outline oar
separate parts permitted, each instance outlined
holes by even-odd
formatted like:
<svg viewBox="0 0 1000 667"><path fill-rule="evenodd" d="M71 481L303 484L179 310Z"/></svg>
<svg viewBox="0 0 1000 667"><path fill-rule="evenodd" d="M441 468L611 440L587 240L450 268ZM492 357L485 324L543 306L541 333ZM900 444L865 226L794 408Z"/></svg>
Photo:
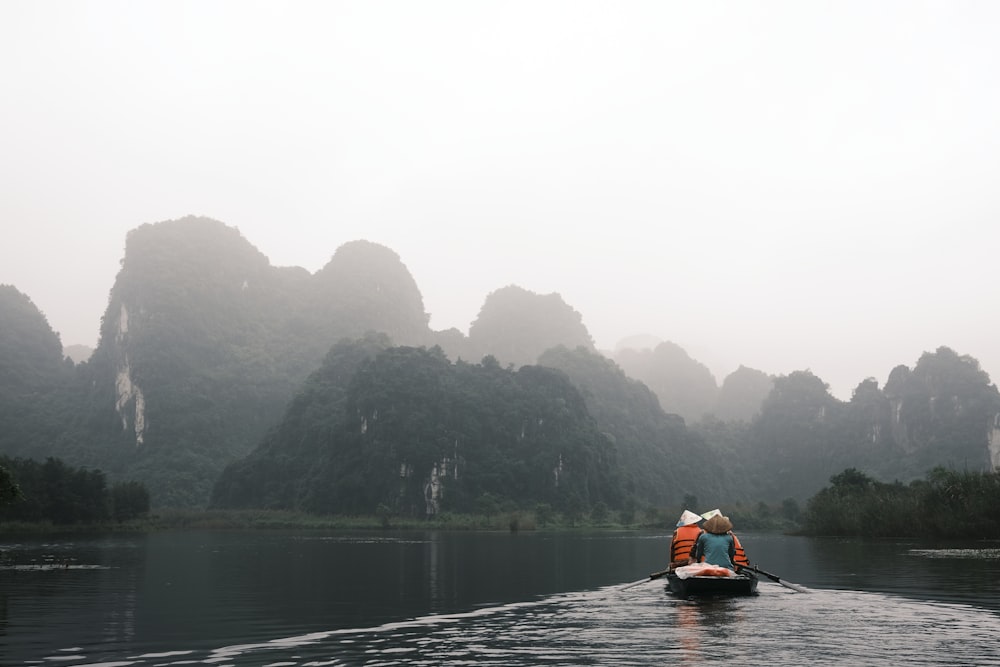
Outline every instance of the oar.
<svg viewBox="0 0 1000 667"><path fill-rule="evenodd" d="M756 565L752 566L746 567L740 569L748 569L763 575L780 584L795 591L803 593L809 593L810 591L806 588L797 584L785 581L775 575L759 569Z"/></svg>
<svg viewBox="0 0 1000 667"><path fill-rule="evenodd" d="M625 590L632 587L660 578L667 574L668 570L663 570L663 571L651 573L648 578L639 580L623 587L619 590Z"/></svg>

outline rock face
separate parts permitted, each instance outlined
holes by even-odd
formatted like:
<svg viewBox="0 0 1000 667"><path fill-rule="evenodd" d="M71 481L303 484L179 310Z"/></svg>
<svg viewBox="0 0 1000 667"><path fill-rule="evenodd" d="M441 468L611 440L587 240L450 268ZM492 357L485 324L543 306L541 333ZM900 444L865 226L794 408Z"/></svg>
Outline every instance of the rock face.
<svg viewBox="0 0 1000 667"><path fill-rule="evenodd" d="M132 370L127 353L126 338L128 334L128 312L126 306L122 304L120 310L117 333L112 349L118 352L115 369L115 389L116 393L115 410L121 420L123 430L127 431L131 428L135 434L135 442L137 446L142 444L145 431L145 400L141 389L134 380Z"/></svg>
<svg viewBox="0 0 1000 667"><path fill-rule="evenodd" d="M1000 470L1000 414L994 416L993 421L989 430L988 441L988 445L990 460L990 466L993 471Z"/></svg>

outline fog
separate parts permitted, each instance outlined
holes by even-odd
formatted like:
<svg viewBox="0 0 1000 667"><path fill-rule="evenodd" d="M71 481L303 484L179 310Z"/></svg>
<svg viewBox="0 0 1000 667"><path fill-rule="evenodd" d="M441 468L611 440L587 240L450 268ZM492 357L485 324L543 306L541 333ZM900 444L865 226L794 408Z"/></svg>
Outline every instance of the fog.
<svg viewBox="0 0 1000 667"><path fill-rule="evenodd" d="M991 2L255 2L66 2L5 0L0 6L0 221L0 284L16 285L42 310L65 344L94 345L129 230L145 223L203 214L235 227L275 265L319 270L342 243L364 238L397 251L417 282L434 329L468 329L489 292L512 283L538 293L558 292L577 311L602 350L640 332L678 343L721 379L742 364L778 375L809 368L844 399L869 375L883 384L890 370L942 345L978 359L995 380L1000 371L994 258L1000 238L1000 85L1000 4Z"/></svg>

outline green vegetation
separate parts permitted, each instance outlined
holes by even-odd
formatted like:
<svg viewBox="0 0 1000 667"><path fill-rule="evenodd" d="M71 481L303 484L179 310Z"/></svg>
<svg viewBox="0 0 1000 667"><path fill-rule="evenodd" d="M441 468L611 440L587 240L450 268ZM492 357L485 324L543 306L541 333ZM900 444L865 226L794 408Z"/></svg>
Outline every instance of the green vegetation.
<svg viewBox="0 0 1000 667"><path fill-rule="evenodd" d="M23 496L19 486L7 468L0 465L0 509L16 501L20 500Z"/></svg>
<svg viewBox="0 0 1000 667"><path fill-rule="evenodd" d="M539 366L505 369L489 356L481 364L451 363L439 348L388 347L385 337L370 337L361 342L339 342L290 407L285 419L254 454L224 471L212 499L212 508L262 507L325 514L368 514L383 506L396 515L416 518L437 516L440 512L495 514L522 510L544 502L570 517L586 515L598 502L609 508L622 506L620 472L612 443L597 429L578 391L560 371Z"/></svg>
<svg viewBox="0 0 1000 667"><path fill-rule="evenodd" d="M732 499L732 488L738 481L734 474L738 471L721 465L703 439L688 429L680 417L664 412L656 397L646 385L627 376L623 370L607 357L580 347L572 350L560 345L545 352L539 359L540 364L561 370L579 390L599 429L614 442L627 493L636 505L671 506L688 494L696 492L705 497L718 497L727 502Z"/></svg>
<svg viewBox="0 0 1000 667"><path fill-rule="evenodd" d="M639 513L604 511L598 506L588 514L558 512L547 504L541 503L530 509L481 513L463 513L443 512L432 518L420 518L396 515L383 506L374 515L318 514L274 509L173 509L151 512L122 521L106 518L83 523L61 524L48 519L34 520L15 520L0 518L0 533L17 534L144 532L168 530L400 530L539 531L597 530L618 531L651 530L669 534L682 509L649 507ZM736 532L753 531L792 532L798 525L776 508L760 503L755 507L733 506L724 509L733 520Z"/></svg>
<svg viewBox="0 0 1000 667"><path fill-rule="evenodd" d="M149 509L149 494L142 485L134 482L120 483L108 490L103 471L76 468L50 457L44 462L0 457L0 521L27 523L50 523L54 525L94 524L110 520L125 521L143 516Z"/></svg>
<svg viewBox="0 0 1000 667"><path fill-rule="evenodd" d="M922 480L917 480L908 484L879 482L853 467L831 477L830 484L808 501L802 533L812 535L834 535L876 537L911 537L989 539L1000 539L1000 473L958 472L937 467Z"/></svg>

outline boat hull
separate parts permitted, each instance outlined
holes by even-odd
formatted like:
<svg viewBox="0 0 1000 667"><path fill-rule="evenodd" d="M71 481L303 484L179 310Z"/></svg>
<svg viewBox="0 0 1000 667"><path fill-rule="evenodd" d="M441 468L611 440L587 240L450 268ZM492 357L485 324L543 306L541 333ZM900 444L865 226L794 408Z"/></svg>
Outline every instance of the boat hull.
<svg viewBox="0 0 1000 667"><path fill-rule="evenodd" d="M671 572L666 575L666 589L670 592L679 597L747 596L756 594L758 580L756 576L745 572L733 577L701 576L694 576L683 579Z"/></svg>

